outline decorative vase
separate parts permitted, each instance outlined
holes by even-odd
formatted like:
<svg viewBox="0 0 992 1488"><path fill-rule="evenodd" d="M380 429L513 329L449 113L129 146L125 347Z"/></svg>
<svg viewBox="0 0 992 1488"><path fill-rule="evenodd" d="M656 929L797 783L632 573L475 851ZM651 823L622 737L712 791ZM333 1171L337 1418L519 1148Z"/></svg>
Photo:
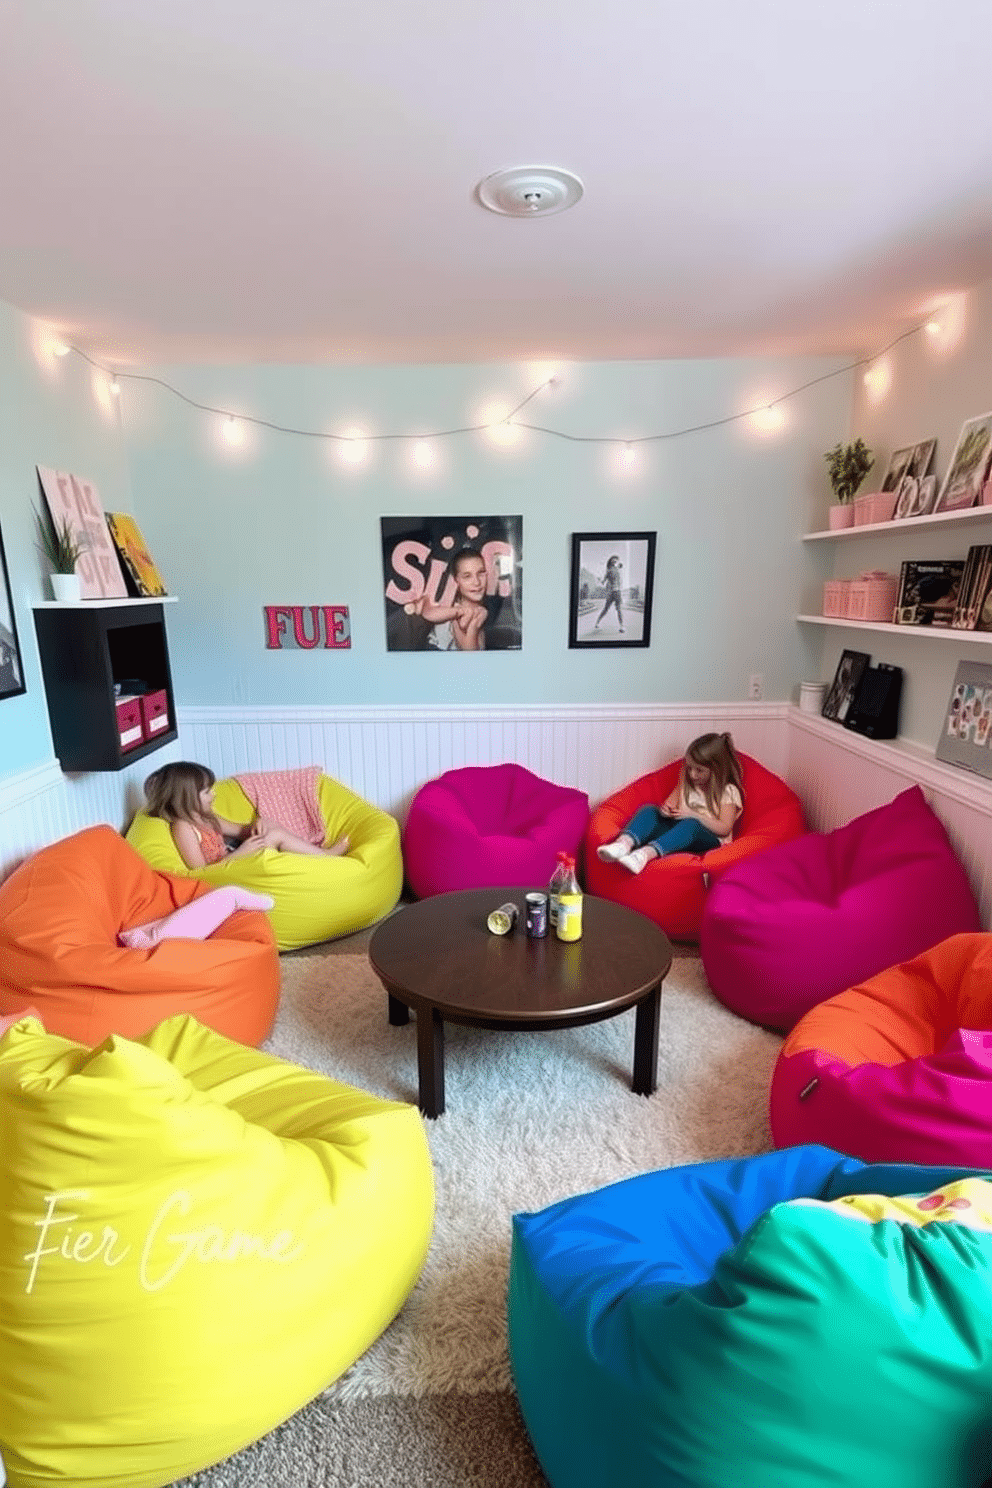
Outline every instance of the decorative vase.
<svg viewBox="0 0 992 1488"><path fill-rule="evenodd" d="M830 530L836 530L854 526L854 509L853 504L835 504L830 506L828 514Z"/></svg>
<svg viewBox="0 0 992 1488"><path fill-rule="evenodd" d="M50 579L53 596L57 602L70 602L79 601L81 596L81 585L79 575L74 572L69 574L61 573L51 573Z"/></svg>

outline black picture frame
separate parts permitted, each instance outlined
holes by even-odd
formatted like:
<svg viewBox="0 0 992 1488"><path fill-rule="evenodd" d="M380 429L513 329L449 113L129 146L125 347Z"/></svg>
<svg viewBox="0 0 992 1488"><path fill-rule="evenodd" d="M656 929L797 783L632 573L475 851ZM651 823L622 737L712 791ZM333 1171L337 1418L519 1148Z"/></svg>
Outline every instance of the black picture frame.
<svg viewBox="0 0 992 1488"><path fill-rule="evenodd" d="M841 654L833 681L824 700L821 712L823 717L844 723L858 687L871 658L868 653L845 649Z"/></svg>
<svg viewBox="0 0 992 1488"><path fill-rule="evenodd" d="M0 700L26 693L23 665L12 602L9 576L2 536L0 531L0 625Z"/></svg>
<svg viewBox="0 0 992 1488"><path fill-rule="evenodd" d="M569 616L569 649L596 649L650 646L656 542L657 534L652 531L628 532L588 532L572 534Z"/></svg>

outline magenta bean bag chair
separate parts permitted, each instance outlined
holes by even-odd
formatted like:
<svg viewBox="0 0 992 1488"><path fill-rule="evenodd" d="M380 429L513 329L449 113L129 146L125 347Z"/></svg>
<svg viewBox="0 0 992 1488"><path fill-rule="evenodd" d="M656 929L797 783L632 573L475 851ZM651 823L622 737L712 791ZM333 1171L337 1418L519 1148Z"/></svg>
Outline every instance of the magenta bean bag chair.
<svg viewBox="0 0 992 1488"><path fill-rule="evenodd" d="M959 1163L992 1169L992 933L954 935L915 958L887 970L811 1009L789 1034L779 1054L771 1083L770 1120L776 1146L823 1142L867 1162Z"/></svg>
<svg viewBox="0 0 992 1488"><path fill-rule="evenodd" d="M544 888L553 873L560 850L577 857L588 819L588 796L583 792L542 779L518 764L453 769L424 785L412 800L403 837L403 857L408 886L419 899L462 889L506 886Z"/></svg>
<svg viewBox="0 0 992 1488"><path fill-rule="evenodd" d="M916 785L886 804L827 834L814 833L778 846L728 872L714 884L703 912L700 936L701 959L712 991L732 1010L767 1027L788 1031L809 1008L955 934L980 929L979 912L970 884L944 828Z"/></svg>

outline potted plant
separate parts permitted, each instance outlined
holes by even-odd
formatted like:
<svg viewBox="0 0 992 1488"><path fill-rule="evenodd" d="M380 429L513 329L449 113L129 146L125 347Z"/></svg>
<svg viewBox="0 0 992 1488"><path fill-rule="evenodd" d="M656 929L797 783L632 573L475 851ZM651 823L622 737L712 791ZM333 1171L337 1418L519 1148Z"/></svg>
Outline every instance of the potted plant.
<svg viewBox="0 0 992 1488"><path fill-rule="evenodd" d="M874 464L873 453L859 436L855 441L843 445L839 442L825 454L830 482L836 501L829 511L829 527L834 529L853 525L854 512L853 505L854 497L863 480Z"/></svg>
<svg viewBox="0 0 992 1488"><path fill-rule="evenodd" d="M78 559L89 545L85 537L74 532L67 516L63 516L60 521L46 519L35 508L35 514L39 539L37 546L48 561L51 569L50 578L54 599L64 601L78 600L80 596L80 580L76 570Z"/></svg>

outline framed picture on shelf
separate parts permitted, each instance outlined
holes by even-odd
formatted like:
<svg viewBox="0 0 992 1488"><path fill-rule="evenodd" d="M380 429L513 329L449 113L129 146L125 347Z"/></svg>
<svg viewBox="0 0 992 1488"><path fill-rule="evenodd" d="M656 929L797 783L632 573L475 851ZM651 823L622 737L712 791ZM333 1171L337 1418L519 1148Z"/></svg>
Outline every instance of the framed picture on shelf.
<svg viewBox="0 0 992 1488"><path fill-rule="evenodd" d="M128 593L117 552L111 537L98 493L92 482L76 475L37 465L38 480L54 526L59 527L65 522L83 550L75 568L80 578L80 592L83 599L127 598Z"/></svg>
<svg viewBox="0 0 992 1488"><path fill-rule="evenodd" d="M650 642L656 532L572 533L569 633L569 648L648 647Z"/></svg>
<svg viewBox="0 0 992 1488"><path fill-rule="evenodd" d="M107 512L105 516L110 533L118 552L128 590L138 597L154 597L167 595L167 591L162 577L153 560L135 519L127 513Z"/></svg>
<svg viewBox="0 0 992 1488"><path fill-rule="evenodd" d="M0 700L25 693L24 674L11 597L10 585L2 537L0 533Z"/></svg>
<svg viewBox="0 0 992 1488"><path fill-rule="evenodd" d="M823 717L841 722L845 721L858 687L870 660L869 654L847 649L841 654L833 681L824 700L821 712Z"/></svg>
<svg viewBox="0 0 992 1488"><path fill-rule="evenodd" d="M949 468L934 507L936 513L970 508L980 499L992 456L992 412L967 420L962 427Z"/></svg>
<svg viewBox="0 0 992 1488"><path fill-rule="evenodd" d="M890 458L880 490L890 492L900 489L902 481L908 477L918 481L927 475L932 461L937 442L935 438L894 451Z"/></svg>
<svg viewBox="0 0 992 1488"><path fill-rule="evenodd" d="M937 483L934 475L919 477L906 474L899 484L898 498L894 516L898 520L926 515L932 510L936 496Z"/></svg>
<svg viewBox="0 0 992 1488"><path fill-rule="evenodd" d="M992 778L992 666L969 662L959 662L935 753L938 759L961 766L987 778Z"/></svg>

